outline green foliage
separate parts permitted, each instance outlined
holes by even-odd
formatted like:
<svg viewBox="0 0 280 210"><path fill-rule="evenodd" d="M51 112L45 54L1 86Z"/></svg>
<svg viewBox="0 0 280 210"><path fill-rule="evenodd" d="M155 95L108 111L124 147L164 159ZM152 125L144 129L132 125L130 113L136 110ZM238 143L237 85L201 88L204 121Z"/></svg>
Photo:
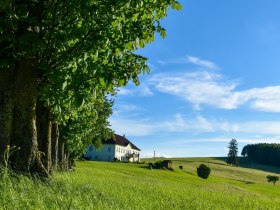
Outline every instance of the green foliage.
<svg viewBox="0 0 280 210"><path fill-rule="evenodd" d="M211 172L211 169L207 166L205 164L201 164L197 169L197 175L202 178L205 179L207 179L209 176Z"/></svg>
<svg viewBox="0 0 280 210"><path fill-rule="evenodd" d="M250 159L257 163L270 165L275 166L280 166L280 144L272 143L273 144L264 143L260 143L258 144L249 144L243 147L241 155Z"/></svg>
<svg viewBox="0 0 280 210"><path fill-rule="evenodd" d="M236 140L234 139L233 138L230 142L228 147L229 149L227 161L227 164L235 166L238 166L239 165L238 152L238 144Z"/></svg>
<svg viewBox="0 0 280 210"><path fill-rule="evenodd" d="M87 103L79 109L75 118L71 118L60 126L60 132L62 137L62 141L66 143L67 149L70 153L72 159L79 157L86 149L89 145L95 144L95 146L100 147L101 145L101 140L108 138L112 135L112 130L108 129L109 125L108 119L111 113L111 109L113 102L105 97L106 98L100 98L100 100L94 100L90 103Z"/></svg>
<svg viewBox="0 0 280 210"><path fill-rule="evenodd" d="M275 184L278 180L279 182L279 176L268 175L267 177L266 177L268 182L272 182L274 185L275 187Z"/></svg>
<svg viewBox="0 0 280 210"><path fill-rule="evenodd" d="M118 88L124 86L131 80L137 85L139 84L139 75L149 72L146 58L134 52L138 49L143 47L154 40L155 33L159 33L163 37L167 36L159 21L166 16L168 9L172 8L178 10L182 9L180 3L174 0L141 0L137 1L131 0L125 0L113 1L109 0L97 1L87 0L79 1L75 0L67 1L62 0L44 1L31 0L27 1L15 1L3 0L0 4L0 58L0 69L13 70L19 61L32 58L36 67L39 93L39 98L51 114L52 121L59 125L60 135L72 158L79 156L89 144L100 145L101 139L106 138L110 133L108 118L112 112L113 99L107 100L117 93Z"/></svg>

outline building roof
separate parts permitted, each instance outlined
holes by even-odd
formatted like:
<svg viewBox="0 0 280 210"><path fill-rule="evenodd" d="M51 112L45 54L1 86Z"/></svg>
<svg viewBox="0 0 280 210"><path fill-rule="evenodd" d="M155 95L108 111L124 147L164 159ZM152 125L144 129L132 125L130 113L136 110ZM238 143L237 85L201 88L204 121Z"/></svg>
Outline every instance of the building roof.
<svg viewBox="0 0 280 210"><path fill-rule="evenodd" d="M104 144L114 144L122 146L126 146L125 147L129 144L131 145L132 149L134 149L140 151L142 151L127 139L123 136L117 135L119 134L114 134L114 136L112 138L108 139L107 140L102 142Z"/></svg>

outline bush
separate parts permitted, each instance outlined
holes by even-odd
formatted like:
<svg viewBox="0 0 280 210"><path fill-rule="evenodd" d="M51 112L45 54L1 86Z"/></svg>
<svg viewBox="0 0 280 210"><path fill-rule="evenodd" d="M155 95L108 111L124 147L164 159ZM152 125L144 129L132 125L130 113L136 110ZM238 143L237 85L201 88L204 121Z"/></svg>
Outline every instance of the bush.
<svg viewBox="0 0 280 210"><path fill-rule="evenodd" d="M159 169L163 169L164 167L163 162L162 161L158 161L154 163L154 168Z"/></svg>
<svg viewBox="0 0 280 210"><path fill-rule="evenodd" d="M211 172L211 169L207 166L205 164L201 164L197 169L197 175L202 178L205 179L207 179Z"/></svg>
<svg viewBox="0 0 280 210"><path fill-rule="evenodd" d="M150 169L165 169L172 170L173 172L173 168L171 167L167 167L165 163L165 161L158 161L154 163L149 163L148 165Z"/></svg>
<svg viewBox="0 0 280 210"><path fill-rule="evenodd" d="M163 169L164 167L162 161L158 161L154 163L150 163L148 164L150 168L157 169Z"/></svg>

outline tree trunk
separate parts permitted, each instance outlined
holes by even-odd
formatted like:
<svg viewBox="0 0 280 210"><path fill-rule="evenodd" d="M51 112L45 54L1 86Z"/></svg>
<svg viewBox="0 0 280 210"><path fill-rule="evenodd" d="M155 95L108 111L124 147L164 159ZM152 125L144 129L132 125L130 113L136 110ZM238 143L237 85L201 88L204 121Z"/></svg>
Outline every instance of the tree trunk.
<svg viewBox="0 0 280 210"><path fill-rule="evenodd" d="M65 168L65 156L64 143L60 140L62 139L59 139L58 144L58 165L60 170L64 170Z"/></svg>
<svg viewBox="0 0 280 210"><path fill-rule="evenodd" d="M59 132L58 126L57 124L53 124L52 127L52 153L51 151L52 157L52 168L53 170L57 170L58 164L58 148Z"/></svg>
<svg viewBox="0 0 280 210"><path fill-rule="evenodd" d="M66 162L65 160L65 168L66 166L65 170L69 170L71 168L70 164L71 166L70 158L70 154L67 150L66 152L65 157Z"/></svg>
<svg viewBox="0 0 280 210"><path fill-rule="evenodd" d="M38 148L41 153L41 161L49 174L52 166L51 152L51 140L52 124L50 118L50 113L48 109L44 107L42 103L38 100L37 103L37 108L36 112L37 120L36 125L37 123L37 132L38 144Z"/></svg>
<svg viewBox="0 0 280 210"><path fill-rule="evenodd" d="M65 144L61 141L59 141L59 133L58 126L51 123L49 111L46 107L45 109L38 100L37 92L38 88L37 63L35 59L29 59L31 58L19 61L12 70L1 70L0 75L0 163L2 163L4 151L7 149L7 145L14 146L19 149L13 153L9 160L12 168L18 171L31 173L35 173L40 175L47 176L52 169L56 170L59 164L61 170L66 170L70 167L69 154L65 148Z"/></svg>
<svg viewBox="0 0 280 210"><path fill-rule="evenodd" d="M43 165L41 161L41 155L38 149L37 133L36 122L36 112L37 90L37 63L35 59L25 59L17 63L15 70L15 78L13 79L14 83L12 98L14 103L13 106L13 118L12 127L11 144L21 149L13 153L11 160L13 164L14 169L27 172L36 173L43 175L48 175L47 171Z"/></svg>
<svg viewBox="0 0 280 210"><path fill-rule="evenodd" d="M0 69L0 121L0 164L3 160L3 156L4 152L9 144L10 144L11 133L12 127L13 109L12 90L12 81L14 73L13 70L9 69Z"/></svg>

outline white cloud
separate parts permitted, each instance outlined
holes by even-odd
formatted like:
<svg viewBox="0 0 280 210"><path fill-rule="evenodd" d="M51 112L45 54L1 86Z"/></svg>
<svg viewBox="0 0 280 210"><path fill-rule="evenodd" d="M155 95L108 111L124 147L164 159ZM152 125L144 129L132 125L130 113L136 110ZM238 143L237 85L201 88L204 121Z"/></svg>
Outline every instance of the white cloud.
<svg viewBox="0 0 280 210"><path fill-rule="evenodd" d="M133 95L133 90L126 88L120 88L118 94L119 95L125 95L125 96L129 95Z"/></svg>
<svg viewBox="0 0 280 210"><path fill-rule="evenodd" d="M254 88L241 91L236 90L238 83L235 81L228 81L223 79L222 75L206 72L208 71L199 71L195 72L191 72L179 74L159 74L155 75L149 80L150 84L155 87L158 91L177 96L191 103L195 109L200 109L202 105L209 105L217 108L228 109L235 109L242 105L249 103L249 107L256 110L271 112L280 112L280 90L280 86L275 86L260 88Z"/></svg>
<svg viewBox="0 0 280 210"><path fill-rule="evenodd" d="M124 133L131 136L144 136L153 135L159 133L168 133L172 132L177 133L195 133L199 134L206 133L223 133L226 135L233 136L243 134L252 136L255 140L256 136L280 136L280 121L259 121L237 122L229 122L225 120L208 119L204 117L199 116L192 118L186 118L182 115L178 114L173 117L174 118L163 120L159 123L158 120L146 119L141 120L137 119L113 118L110 119L111 124L113 129L118 133Z"/></svg>
<svg viewBox="0 0 280 210"><path fill-rule="evenodd" d="M172 142L173 145L179 144L179 145L191 143L192 145L192 143L215 142L223 142L227 143L233 138L229 137L217 137L213 138L209 138L191 139L178 139ZM255 137L248 138L240 137L236 136L238 137L234 137L238 142L239 143L251 144L262 143L280 143L280 138L276 136L271 137L267 138L253 138ZM225 147L226 151L228 151L228 149L229 148ZM169 144L167 141L166 144Z"/></svg>
<svg viewBox="0 0 280 210"><path fill-rule="evenodd" d="M260 88L256 88L248 91L250 96L253 97L253 100L251 104L251 107L257 110L263 111L274 112L280 112L280 105L279 107L280 101L280 86L272 86L270 87Z"/></svg>
<svg viewBox="0 0 280 210"><path fill-rule="evenodd" d="M134 87L128 86L120 89L119 95L132 96L152 96L155 94L151 91L155 89L161 92L177 96L192 104L194 109L200 110L202 105L207 105L218 108L225 109L237 109L242 105L246 105L250 108L255 110L269 112L280 112L280 86L274 86L258 88L254 88L242 90L238 90L238 82L227 80L220 74L210 72L207 70L219 68L215 63L192 56L187 56L183 58L172 59L158 62L162 64L175 63L190 63L203 68L200 68L205 70L183 73L170 73L154 74L148 81L144 81L140 86Z"/></svg>
<svg viewBox="0 0 280 210"><path fill-rule="evenodd" d="M118 133L123 132L128 135L133 136L143 136L152 135L156 133L167 132L181 132L192 129L195 129L191 123L186 123L186 122L181 115L177 114L174 118L160 122L156 121L157 120L145 119L140 120L138 119L117 118L115 117L110 119L111 124L113 129L114 130Z"/></svg>
<svg viewBox="0 0 280 210"><path fill-rule="evenodd" d="M236 84L232 82L227 84L219 81L220 75L215 74L211 74L205 71L200 72L194 72L182 74L175 74L171 75L165 74L158 74L151 78L150 81L151 85L155 86L156 89L161 92L170 94L175 95L183 99L192 103L195 109L199 109L201 104L206 104L214 106L221 108L231 108L236 105L228 100L233 90L236 86Z"/></svg>
<svg viewBox="0 0 280 210"><path fill-rule="evenodd" d="M201 59L197 57L191 56L186 56L187 63L188 62L198 66L208 69L216 69L218 68L216 64L211 61Z"/></svg>
<svg viewBox="0 0 280 210"><path fill-rule="evenodd" d="M206 69L213 70L218 69L218 67L214 62L207 60L202 59L198 57L187 55L187 56L175 58L172 58L164 60L158 60L157 63L161 65L176 64L187 64L189 63L201 68Z"/></svg>
<svg viewBox="0 0 280 210"><path fill-rule="evenodd" d="M115 116L126 114L131 114L129 115L136 113L138 113L140 109L141 111L142 109L143 108L134 105L132 104L118 104L120 105L115 105L113 109L113 112Z"/></svg>
<svg viewBox="0 0 280 210"><path fill-rule="evenodd" d="M141 158L153 158L154 156L154 152L152 151L146 150L145 152L144 150L142 154L141 152ZM159 152L156 151L155 156L156 157L173 158L172 157L171 155L163 154Z"/></svg>
<svg viewBox="0 0 280 210"><path fill-rule="evenodd" d="M263 136L272 136L270 135L276 136L280 135L280 121L258 121L236 122L229 122L224 120L208 119L200 116L196 118L196 119L193 123L197 123L197 126L195 127L197 131L202 132L225 133L232 134L249 134L255 138L256 135Z"/></svg>
<svg viewBox="0 0 280 210"><path fill-rule="evenodd" d="M124 134L128 136L146 136L154 134L156 131L154 125L151 125L149 120L136 120L130 119L114 118L110 118L110 124L112 125L112 129L117 133Z"/></svg>
<svg viewBox="0 0 280 210"><path fill-rule="evenodd" d="M157 60L157 63L161 65L176 64L186 64L187 62L187 61L184 57L180 57L178 58L169 59L163 60Z"/></svg>
<svg viewBox="0 0 280 210"><path fill-rule="evenodd" d="M140 96L152 96L153 94L153 93L150 89L149 87L144 84L143 84L139 86L138 93Z"/></svg>
<svg viewBox="0 0 280 210"><path fill-rule="evenodd" d="M239 132L244 133L254 133L266 135L280 135L280 121L253 121L249 122L241 123L239 128L238 129Z"/></svg>
<svg viewBox="0 0 280 210"><path fill-rule="evenodd" d="M145 84L146 83L141 83L140 85L136 87L135 85L133 88L128 86L127 87L123 87L119 89L118 95L129 96L152 96L153 94L153 93L150 88L150 87Z"/></svg>

